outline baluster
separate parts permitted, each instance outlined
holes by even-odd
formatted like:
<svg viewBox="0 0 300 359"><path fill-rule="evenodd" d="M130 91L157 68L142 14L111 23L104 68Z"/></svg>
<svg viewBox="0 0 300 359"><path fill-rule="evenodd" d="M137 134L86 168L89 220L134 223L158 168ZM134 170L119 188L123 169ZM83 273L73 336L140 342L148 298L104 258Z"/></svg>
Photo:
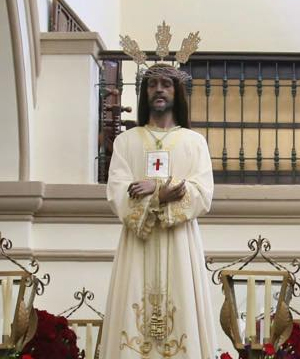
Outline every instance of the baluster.
<svg viewBox="0 0 300 359"><path fill-rule="evenodd" d="M241 182L244 182L244 168L245 164L244 147L244 103L245 85L244 64L245 63L241 62L240 77L239 85L239 89L241 105L241 139L239 155L239 163L241 174Z"/></svg>
<svg viewBox="0 0 300 359"><path fill-rule="evenodd" d="M98 157L99 165L99 172L98 176L100 182L105 183L107 179L108 169L110 159L112 151L112 144L115 138L121 131L121 107L119 103L120 93L123 89L123 80L121 70L116 75L116 80L110 80L111 75L109 72L109 66L107 73L104 65L104 69L100 75L99 88L101 105L100 120L102 121L101 132L99 140L101 144ZM120 69L122 65L118 64L118 69Z"/></svg>
<svg viewBox="0 0 300 359"><path fill-rule="evenodd" d="M192 96L192 91L193 87L192 78L190 77L186 83L186 90L188 98L188 118L190 125L191 123L191 108L192 104L191 100ZM191 61L189 64L189 74L191 74Z"/></svg>
<svg viewBox="0 0 300 359"><path fill-rule="evenodd" d="M222 166L224 173L224 177L226 176L227 164L227 158L226 135L227 115L227 110L226 106L227 104L226 99L227 101L228 85L227 66L227 64L225 60L224 62L224 69L222 85L223 89L223 123L224 127L223 134L223 142L222 161Z"/></svg>
<svg viewBox="0 0 300 359"><path fill-rule="evenodd" d="M99 90L99 133L103 134L102 138L102 142L99 149L98 160L98 181L101 183L105 183L106 179L106 138L105 134L106 122L106 113L107 113L105 97L106 82L104 76L104 70L100 73Z"/></svg>
<svg viewBox="0 0 300 359"><path fill-rule="evenodd" d="M71 31L71 28L70 19L68 16L67 22L66 31L69 32Z"/></svg>
<svg viewBox="0 0 300 359"><path fill-rule="evenodd" d="M206 136L207 144L209 141L209 100L211 92L210 73L210 66L209 61L207 61L206 72L205 87L206 105Z"/></svg>
<svg viewBox="0 0 300 359"><path fill-rule="evenodd" d="M86 324L86 328L85 353L85 358L88 359L92 359L93 357L93 328L92 323L88 323Z"/></svg>
<svg viewBox="0 0 300 359"><path fill-rule="evenodd" d="M140 67L137 63L137 69L135 79L135 86L136 102L136 108L138 109L139 100L139 96L141 83L142 78L140 72Z"/></svg>
<svg viewBox="0 0 300 359"><path fill-rule="evenodd" d="M280 85L278 70L278 63L276 63L275 78L274 84L275 102L275 141L274 160L274 165L276 173L275 175L275 179L278 184L279 178L279 173L278 175L279 168L279 164L280 160L279 156L278 139L278 105Z"/></svg>
<svg viewBox="0 0 300 359"><path fill-rule="evenodd" d="M297 90L297 83L296 74L295 63L293 63L293 77L291 85L291 89L293 108L292 108L293 128L292 127L293 134L293 141L291 155L291 165L293 173L292 172L293 179L293 183L297 182L296 181L296 174L297 156L295 140L295 134L296 130L295 123L296 125L295 116L295 105Z"/></svg>
<svg viewBox="0 0 300 359"><path fill-rule="evenodd" d="M124 84L123 79L122 71L120 70L118 74L118 78L116 86L117 90L118 89L120 96L122 95L123 91ZM119 69L121 69L121 65L119 63Z"/></svg>
<svg viewBox="0 0 300 359"><path fill-rule="evenodd" d="M261 179L261 175L262 159L261 138L261 110L262 96L263 90L262 77L262 73L261 64L259 61L258 66L258 74L257 83L256 88L257 86L258 104L258 143L256 160L257 164L258 176L258 181L260 184Z"/></svg>

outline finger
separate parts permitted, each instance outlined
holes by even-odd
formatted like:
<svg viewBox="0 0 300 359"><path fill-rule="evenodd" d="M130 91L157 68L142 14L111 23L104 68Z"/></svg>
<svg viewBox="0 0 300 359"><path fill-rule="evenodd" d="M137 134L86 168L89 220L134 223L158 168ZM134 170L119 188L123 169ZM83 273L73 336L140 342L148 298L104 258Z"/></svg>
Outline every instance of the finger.
<svg viewBox="0 0 300 359"><path fill-rule="evenodd" d="M184 196L186 192L184 191L178 191L180 192L176 192L174 195L178 198L180 198L184 197Z"/></svg>
<svg viewBox="0 0 300 359"><path fill-rule="evenodd" d="M180 186L181 187L177 186L175 188L175 186L171 188L170 192L174 194L177 194L181 192L183 188L185 188L184 184Z"/></svg>
<svg viewBox="0 0 300 359"><path fill-rule="evenodd" d="M136 189L135 189L134 193L139 195L144 193L146 190L143 188L138 188Z"/></svg>
<svg viewBox="0 0 300 359"><path fill-rule="evenodd" d="M177 189L180 188L185 185L185 181L184 178L181 182L176 185L173 186L173 189Z"/></svg>
<svg viewBox="0 0 300 359"><path fill-rule="evenodd" d="M129 187L128 187L127 191L131 191L130 190L132 187L133 186L139 183L140 182L135 181L137 182L134 182L130 183Z"/></svg>
<svg viewBox="0 0 300 359"><path fill-rule="evenodd" d="M174 194L170 199L170 201L178 201L182 199L184 197L185 193L177 193L179 194Z"/></svg>
<svg viewBox="0 0 300 359"><path fill-rule="evenodd" d="M181 189L184 185L184 182L183 184L181 183L179 184L178 184L174 186L173 185L170 189L171 192L175 193L181 190Z"/></svg>
<svg viewBox="0 0 300 359"><path fill-rule="evenodd" d="M135 199L135 197L136 199L138 195L138 191L135 189L136 190L132 190L130 193L130 197Z"/></svg>
<svg viewBox="0 0 300 359"><path fill-rule="evenodd" d="M132 187L131 190L128 192L130 197L133 198L134 194L135 196L135 191Z"/></svg>
<svg viewBox="0 0 300 359"><path fill-rule="evenodd" d="M165 184L165 187L168 187L170 184L172 180L172 176L169 176Z"/></svg>
<svg viewBox="0 0 300 359"><path fill-rule="evenodd" d="M129 192L129 195L132 197L135 193L135 188L132 187Z"/></svg>
<svg viewBox="0 0 300 359"><path fill-rule="evenodd" d="M132 187L128 190L129 196L131 196L132 195L133 187Z"/></svg>
<svg viewBox="0 0 300 359"><path fill-rule="evenodd" d="M178 189L180 191L186 191L186 187L184 182Z"/></svg>
<svg viewBox="0 0 300 359"><path fill-rule="evenodd" d="M175 197L179 197L181 198L185 195L186 191L186 188L184 187L182 187L173 192L173 194Z"/></svg>
<svg viewBox="0 0 300 359"><path fill-rule="evenodd" d="M137 188L141 185L138 183L132 183L129 188L128 190L129 192L135 189L136 188Z"/></svg>
<svg viewBox="0 0 300 359"><path fill-rule="evenodd" d="M178 195L177 200L180 200L184 197L185 193L182 193Z"/></svg>
<svg viewBox="0 0 300 359"><path fill-rule="evenodd" d="M137 188L132 188L130 192L129 192L131 196L135 196L139 191L141 189Z"/></svg>
<svg viewBox="0 0 300 359"><path fill-rule="evenodd" d="M181 190L180 194L183 196L186 194L186 189L184 186Z"/></svg>

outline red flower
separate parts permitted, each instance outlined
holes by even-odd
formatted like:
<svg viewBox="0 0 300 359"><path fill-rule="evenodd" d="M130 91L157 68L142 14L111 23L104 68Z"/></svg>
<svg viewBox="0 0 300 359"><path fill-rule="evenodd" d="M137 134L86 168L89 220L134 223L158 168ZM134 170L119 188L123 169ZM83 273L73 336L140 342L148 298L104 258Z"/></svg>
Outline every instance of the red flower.
<svg viewBox="0 0 300 359"><path fill-rule="evenodd" d="M68 326L68 322L66 318L60 316L56 316L45 311L36 310L38 317L38 324L36 333L32 340L25 346L21 359L78 359L80 354L76 342L77 337L73 331Z"/></svg>
<svg viewBox="0 0 300 359"><path fill-rule="evenodd" d="M268 343L266 344L264 344L263 349L263 350L267 356L274 356L276 353L275 349L273 345L274 344Z"/></svg>
<svg viewBox="0 0 300 359"><path fill-rule="evenodd" d="M226 353L222 353L220 357L222 359L232 359L232 358L228 352L224 352Z"/></svg>
<svg viewBox="0 0 300 359"><path fill-rule="evenodd" d="M282 350L284 351L285 355L288 359L289 357L293 359L300 359L300 328L299 324L295 323L293 323L293 328L290 336L287 340L282 346Z"/></svg>

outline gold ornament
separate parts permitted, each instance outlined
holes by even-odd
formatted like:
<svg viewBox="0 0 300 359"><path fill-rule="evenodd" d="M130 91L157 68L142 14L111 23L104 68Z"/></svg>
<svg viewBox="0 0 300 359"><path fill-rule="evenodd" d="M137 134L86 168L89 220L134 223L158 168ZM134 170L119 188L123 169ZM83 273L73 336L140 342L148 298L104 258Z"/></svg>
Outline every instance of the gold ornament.
<svg viewBox="0 0 300 359"><path fill-rule="evenodd" d="M132 305L136 315L136 324L137 334L131 337L128 334L124 329L121 333L121 339L120 350L130 349L132 351L141 355L141 359L150 359L150 353L156 352L164 358L170 358L175 356L180 352L186 353L186 347L184 342L187 338L187 334L182 334L178 340L173 333L174 327L174 316L176 309L172 304L171 301L169 302L170 308L168 313L164 316L162 316L160 303L163 299L161 295L155 294L151 294L151 305L153 305L152 313L151 317L145 316L144 310L144 306L136 303ZM150 329L148 338L146 334L146 328ZM167 329L166 318L168 318L168 327ZM142 298L142 302L144 302L144 298Z"/></svg>
<svg viewBox="0 0 300 359"><path fill-rule="evenodd" d="M157 33L155 35L156 40L157 44L156 54L163 60L169 53L169 44L171 40L172 36L170 33L170 26L166 24L164 20L162 25L158 25L157 29Z"/></svg>
<svg viewBox="0 0 300 359"><path fill-rule="evenodd" d="M151 126L146 125L144 127L149 133L153 138L155 142L155 145L157 150L161 150L163 147L163 140L172 132L177 130L181 128L180 126L176 126L171 128L160 138L156 137L152 131L151 130Z"/></svg>
<svg viewBox="0 0 300 359"><path fill-rule="evenodd" d="M188 60L190 55L197 50L199 42L200 42L199 32L195 32L197 33L190 33L188 37L188 38L183 39L182 43L181 48L176 54L176 60L180 63L186 63Z"/></svg>
<svg viewBox="0 0 300 359"><path fill-rule="evenodd" d="M150 336L159 341L160 341L166 338L166 325L165 320L162 316L161 306L154 306L150 321Z"/></svg>
<svg viewBox="0 0 300 359"><path fill-rule="evenodd" d="M171 40L172 36L170 32L170 26L163 21L163 23L157 27L157 32L155 36L157 44L156 53L162 60L169 55L169 44ZM176 59L178 63L186 63L190 55L197 50L200 41L199 32L189 33L188 37L182 41L181 49L176 53ZM140 50L138 45L136 41L131 39L128 35L124 37L120 35L121 40L119 44L123 47L123 51L128 55L139 65L144 64L148 68L146 61L146 54ZM174 66L175 72L173 70L172 76L177 77L184 80L184 81L188 79L187 74L184 76L181 71L177 70ZM168 71L168 69L164 69L164 71Z"/></svg>
<svg viewBox="0 0 300 359"><path fill-rule="evenodd" d="M144 64L146 65L146 54L142 51L140 50L138 45L136 41L131 39L127 34L124 38L121 34L120 37L121 39L120 44L123 48L123 51L129 56L139 65Z"/></svg>

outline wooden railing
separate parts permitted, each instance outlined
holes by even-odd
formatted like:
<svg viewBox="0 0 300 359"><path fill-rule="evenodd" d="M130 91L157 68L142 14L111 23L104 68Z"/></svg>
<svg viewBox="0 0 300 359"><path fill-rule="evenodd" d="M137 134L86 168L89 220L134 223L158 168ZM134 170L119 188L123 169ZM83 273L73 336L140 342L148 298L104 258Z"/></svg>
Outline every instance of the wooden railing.
<svg viewBox="0 0 300 359"><path fill-rule="evenodd" d="M207 139L213 163L215 183L251 183L274 184L289 184L300 183L299 159L300 145L300 106L298 90L300 75L300 54L296 53L281 54L269 53L197 53L191 56L190 61L182 68L192 75L193 81L187 84L187 91L189 106L189 115L193 129L203 134ZM101 90L108 86L119 90L119 98L116 105L121 104L122 95L130 86L134 87L136 96L139 90L140 80L139 75L123 84L122 67L124 72L126 63L130 58L121 52L106 52L99 55L100 59L107 63L113 64L118 70L117 80L112 82L106 81L105 66L101 76ZM110 136L110 150L113 139L121 130L122 120L120 111L117 123L104 107L100 110L100 122L105 127L111 120L111 128L115 128L114 135ZM103 174L100 181L105 181L109 158L105 158L105 145L102 149L106 163L105 169L99 171ZM158 60L154 53L147 53L150 60ZM133 97L130 105L135 106L137 99ZM173 52L167 60L172 62L174 58ZM123 124L128 127L136 124L128 122ZM107 131L112 134L111 130Z"/></svg>
<svg viewBox="0 0 300 359"><path fill-rule="evenodd" d="M52 7L51 27L51 31L60 32L80 32L89 31L88 27L84 23L79 17L72 9L64 0L53 0Z"/></svg>

